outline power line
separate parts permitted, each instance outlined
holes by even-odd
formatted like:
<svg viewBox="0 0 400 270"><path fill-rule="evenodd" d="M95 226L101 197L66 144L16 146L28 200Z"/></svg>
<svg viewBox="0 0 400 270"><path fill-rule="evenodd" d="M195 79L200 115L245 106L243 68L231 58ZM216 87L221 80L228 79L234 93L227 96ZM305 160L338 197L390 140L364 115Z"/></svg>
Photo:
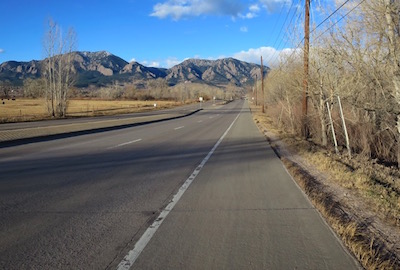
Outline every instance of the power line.
<svg viewBox="0 0 400 270"><path fill-rule="evenodd" d="M283 3L280 11L280 12L276 21L275 20L275 25L274 25L273 29L275 29L281 16L285 5ZM278 39L280 35L280 33L279 33L273 44L272 48L274 48ZM269 58L266 62L268 63L269 62Z"/></svg>
<svg viewBox="0 0 400 270"><path fill-rule="evenodd" d="M328 28L322 33L315 38L316 39L317 39L323 35L325 33L331 29L338 23L346 17L363 3L366 0L363 0L360 2L350 10L337 21L331 26ZM312 30L310 34L312 33L319 27L324 23L336 13L346 4L351 0L347 0L333 12L320 23L317 27ZM297 51L300 47L304 40L304 36L301 41L296 45L292 52L286 60L285 59L284 65L288 63L289 61Z"/></svg>
<svg viewBox="0 0 400 270"><path fill-rule="evenodd" d="M274 29L275 29L279 20L281 16L285 5L282 5L280 12L278 16L278 18L275 22L275 24L273 28Z"/></svg>
<svg viewBox="0 0 400 270"><path fill-rule="evenodd" d="M332 25L319 35L314 39L318 39L320 37L335 26L338 23L343 19L346 17L365 1L366 0L363 0L360 2L350 10L338 20Z"/></svg>
<svg viewBox="0 0 400 270"><path fill-rule="evenodd" d="M347 0L344 2L334 11L326 18L313 29L310 34L314 32L317 29L323 24L336 13L345 5L351 0Z"/></svg>
<svg viewBox="0 0 400 270"><path fill-rule="evenodd" d="M275 58L277 53L278 53L279 48L281 45L283 41L283 35L277 47L275 47L280 37L285 26L290 13L291 13L294 3L294 1L292 1L292 3L286 16L284 23L283 23L278 35L277 36L273 45L272 48L276 48L276 51L272 54L270 55L266 61L268 64L274 58ZM297 12L295 11L291 17L290 21L288 25L289 26L292 22L294 17ZM300 0L297 2L299 3L302 1Z"/></svg>

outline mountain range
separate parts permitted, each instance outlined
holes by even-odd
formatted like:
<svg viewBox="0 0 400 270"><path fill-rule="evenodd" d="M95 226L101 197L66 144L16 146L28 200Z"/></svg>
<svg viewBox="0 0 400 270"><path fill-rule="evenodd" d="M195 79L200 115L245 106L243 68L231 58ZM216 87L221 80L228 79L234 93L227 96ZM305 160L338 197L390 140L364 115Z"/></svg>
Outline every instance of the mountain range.
<svg viewBox="0 0 400 270"><path fill-rule="evenodd" d="M101 86L109 84L115 81L136 83L159 78L164 78L170 86L187 81L212 85L222 87L232 84L241 87L254 83L257 77L260 78L260 65L245 62L232 58L227 58L215 60L189 59L168 69L152 67L147 67L137 62L133 61L129 63L121 58L106 51L94 52L78 52L73 52L73 71L77 76L75 86L80 87L86 87L90 85ZM30 78L34 79L40 77L44 60L40 61L33 60L28 62L23 62L11 61L5 62L0 65L0 81L8 80L15 85L22 85L24 79ZM269 68L265 68L266 73Z"/></svg>

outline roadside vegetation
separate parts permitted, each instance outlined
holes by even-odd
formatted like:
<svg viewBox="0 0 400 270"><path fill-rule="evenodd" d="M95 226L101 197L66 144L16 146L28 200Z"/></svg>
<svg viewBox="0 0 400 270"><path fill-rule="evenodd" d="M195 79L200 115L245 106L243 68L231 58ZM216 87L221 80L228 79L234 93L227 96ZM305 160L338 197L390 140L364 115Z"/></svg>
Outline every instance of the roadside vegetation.
<svg viewBox="0 0 400 270"><path fill-rule="evenodd" d="M398 269L400 265L400 172L400 15L400 5L399 1L381 0L365 0L360 4L341 9L343 20L315 30L313 34L315 38L310 49L310 63L308 97L308 115L306 123L309 130L309 136L305 139L302 115L303 75L303 57L301 49L294 50L292 54L283 56L279 65L271 69L264 82L264 98L260 80L249 93L254 103L253 111L256 120L263 130L267 130L279 137L291 151L305 161L304 163L292 158L282 158L287 167L343 241L367 269ZM272 138L271 143L279 151L280 147ZM261 114L261 106L265 106L265 114Z"/></svg>
<svg viewBox="0 0 400 270"><path fill-rule="evenodd" d="M387 167L367 160L359 155L353 156L351 160L342 155L337 155L332 151L304 139L277 126L268 114L261 113L261 107L253 104L252 109L254 120L270 142L275 151L296 181L347 247L366 269L398 269L400 265L400 195L398 187L393 184L400 182L400 176L397 169Z"/></svg>
<svg viewBox="0 0 400 270"><path fill-rule="evenodd" d="M314 38L310 50L310 63L308 97L308 124L312 141L319 145L329 148L335 146L333 132L336 136L338 149L348 153L344 127L340 114L339 97L341 102L350 144L350 153L360 153L367 158L389 166L397 166L400 160L400 17L400 5L399 1L381 0L366 0L350 13L351 4L348 9L344 7L338 17L347 15L339 24L318 28L313 34ZM291 55L281 56L283 60L279 65L271 69L265 80L265 107L272 120L279 127L293 134L301 135L303 125L301 120L303 85L303 55L300 49L296 49ZM261 87L258 81L258 97L261 97ZM332 116L332 126L330 121L329 112Z"/></svg>

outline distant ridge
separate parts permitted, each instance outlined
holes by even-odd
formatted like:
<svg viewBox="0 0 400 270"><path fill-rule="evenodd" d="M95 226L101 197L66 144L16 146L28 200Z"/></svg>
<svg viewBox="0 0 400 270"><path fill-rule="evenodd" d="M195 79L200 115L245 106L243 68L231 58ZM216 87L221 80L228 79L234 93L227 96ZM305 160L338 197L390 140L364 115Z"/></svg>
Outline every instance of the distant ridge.
<svg viewBox="0 0 400 270"><path fill-rule="evenodd" d="M151 67L147 67L135 61L129 63L121 58L105 51L95 52L78 51L73 53L73 71L77 76L75 85L78 87L86 87L90 85L102 86L113 83L114 81L125 82L141 82L152 79L165 78L169 85L173 85L187 81L212 85L220 87L224 87L228 85L235 85L240 87L254 83L256 77L260 78L260 65L249 63L232 58L227 58L215 60L189 59L169 69ZM15 85L22 85L23 81L28 78L40 78L44 60L40 61L33 60L28 62L7 61L0 65L0 81L8 80ZM268 71L267 66L264 70Z"/></svg>

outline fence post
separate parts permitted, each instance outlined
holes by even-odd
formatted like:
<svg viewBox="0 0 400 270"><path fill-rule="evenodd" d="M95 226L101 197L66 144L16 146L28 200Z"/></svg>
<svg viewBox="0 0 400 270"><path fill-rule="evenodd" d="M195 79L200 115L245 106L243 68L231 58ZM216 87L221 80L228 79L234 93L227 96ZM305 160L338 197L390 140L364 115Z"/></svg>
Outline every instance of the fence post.
<svg viewBox="0 0 400 270"><path fill-rule="evenodd" d="M348 150L348 154L351 159L351 152L349 140L347 129L343 112L341 102L339 95L337 97L340 111L340 115L342 120L343 129L345 134L346 144L346 146Z"/></svg>
<svg viewBox="0 0 400 270"><path fill-rule="evenodd" d="M330 122L332 133L333 138L335 147L335 150L336 154L339 154L337 141L335 133L335 131L332 118L331 113L329 106L328 100L327 102L326 100L326 105L328 112L328 114Z"/></svg>

